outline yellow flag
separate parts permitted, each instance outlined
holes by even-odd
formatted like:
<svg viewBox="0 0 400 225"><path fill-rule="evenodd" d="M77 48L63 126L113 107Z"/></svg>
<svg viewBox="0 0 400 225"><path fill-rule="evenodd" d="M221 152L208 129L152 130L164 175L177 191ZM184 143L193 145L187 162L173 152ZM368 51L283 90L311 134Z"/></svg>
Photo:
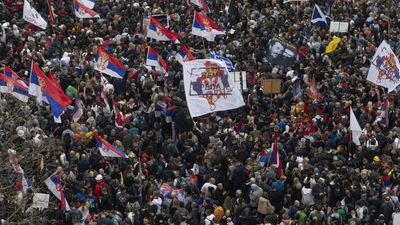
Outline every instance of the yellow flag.
<svg viewBox="0 0 400 225"><path fill-rule="evenodd" d="M338 46L341 41L341 38L336 36L334 36L332 41L330 42L326 48L326 49L325 53L327 54L332 52L337 49Z"/></svg>

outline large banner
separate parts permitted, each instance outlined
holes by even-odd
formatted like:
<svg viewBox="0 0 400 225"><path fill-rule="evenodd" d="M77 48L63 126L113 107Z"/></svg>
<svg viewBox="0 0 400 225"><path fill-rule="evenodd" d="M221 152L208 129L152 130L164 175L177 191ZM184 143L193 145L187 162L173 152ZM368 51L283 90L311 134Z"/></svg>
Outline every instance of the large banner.
<svg viewBox="0 0 400 225"><path fill-rule="evenodd" d="M371 63L368 74L367 80L372 82L377 85L382 86L388 88L388 92L394 91L400 83L400 65L398 60L396 56L393 52L390 46L384 41L380 45L376 51Z"/></svg>
<svg viewBox="0 0 400 225"><path fill-rule="evenodd" d="M229 75L226 64L222 61L211 59L201 59L185 62L183 64L185 92L188 107L192 117L198 117L209 113L234 109L245 105L242 95L234 82Z"/></svg>
<svg viewBox="0 0 400 225"><path fill-rule="evenodd" d="M287 67L291 66L296 59L297 57L296 47L292 45L286 41L277 37L274 37L270 42L269 46L269 50L267 54L267 61L272 64L275 65L280 65L286 67Z"/></svg>

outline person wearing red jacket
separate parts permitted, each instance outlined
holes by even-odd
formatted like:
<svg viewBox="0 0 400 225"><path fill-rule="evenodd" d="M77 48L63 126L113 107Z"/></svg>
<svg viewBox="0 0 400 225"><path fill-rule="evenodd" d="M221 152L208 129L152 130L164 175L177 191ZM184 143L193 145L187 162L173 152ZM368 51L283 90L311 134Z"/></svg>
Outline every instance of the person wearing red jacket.
<svg viewBox="0 0 400 225"><path fill-rule="evenodd" d="M104 182L103 177L100 173L99 175L97 175L95 179L96 179L97 184L96 184L93 192L93 196L95 196L98 200L99 198L102 194L102 189L103 187L107 187L107 184Z"/></svg>

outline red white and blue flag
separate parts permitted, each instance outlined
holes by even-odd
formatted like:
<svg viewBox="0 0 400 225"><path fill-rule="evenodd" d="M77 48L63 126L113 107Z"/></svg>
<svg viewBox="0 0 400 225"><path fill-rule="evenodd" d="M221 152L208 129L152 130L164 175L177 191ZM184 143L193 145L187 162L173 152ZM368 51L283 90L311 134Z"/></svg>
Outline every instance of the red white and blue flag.
<svg viewBox="0 0 400 225"><path fill-rule="evenodd" d="M97 135L95 135L96 143L101 155L105 157L115 157L124 158L128 158L128 156L116 147L112 145Z"/></svg>
<svg viewBox="0 0 400 225"><path fill-rule="evenodd" d="M58 83L55 79L47 77L44 73L34 61L32 61L30 80L29 89L29 94L37 97L38 98L42 98L42 96L45 96L51 108L52 112L55 117L59 118L62 113L66 107L72 103L71 99L66 95L60 87Z"/></svg>
<svg viewBox="0 0 400 225"><path fill-rule="evenodd" d="M149 24L147 28L147 37L150 38L160 41L172 41L176 43L180 43L178 39L179 38L179 34L171 31L163 26L155 17L151 16L150 15L150 20Z"/></svg>
<svg viewBox="0 0 400 225"><path fill-rule="evenodd" d="M15 97L20 100L27 103L29 96L27 82L19 76L10 68L4 65L3 70L4 68L4 74L1 75L0 82L0 92L3 93L10 93Z"/></svg>
<svg viewBox="0 0 400 225"><path fill-rule="evenodd" d="M61 181L61 175L60 171L57 171L54 173L49 177L45 180L45 183L51 192L59 199L61 203L61 207L60 208L67 211L70 211L70 208L68 203L64 196L63 187Z"/></svg>
<svg viewBox="0 0 400 225"><path fill-rule="evenodd" d="M28 102L29 97L28 88L27 84L21 80L20 79L12 78L9 77L4 74L0 73L0 92L3 93L9 93L11 94L18 99L24 102Z"/></svg>
<svg viewBox="0 0 400 225"><path fill-rule="evenodd" d="M212 20L207 16L197 12L195 12L193 21L192 30L192 34L200 36L208 40L209 41L215 41L215 37L218 35L224 35L226 31L222 28L216 25L214 21Z"/></svg>
<svg viewBox="0 0 400 225"><path fill-rule="evenodd" d="M168 65L166 61L158 54L156 50L149 46L146 61L146 65L149 66L154 66L156 70L156 71L160 71L162 73L166 73L168 70Z"/></svg>
<svg viewBox="0 0 400 225"><path fill-rule="evenodd" d="M81 2L81 0L73 0L74 9L75 15L76 17L84 19L91 18L99 18L99 15L94 11L90 8Z"/></svg>
<svg viewBox="0 0 400 225"><path fill-rule="evenodd" d="M118 78L123 79L125 75L126 69L124 64L123 64L115 58L108 54L107 53L103 47L98 47L95 65L94 69L102 73Z"/></svg>
<svg viewBox="0 0 400 225"><path fill-rule="evenodd" d="M175 58L179 63L183 64L183 62L194 60L195 58L192 54L189 49L186 45L181 45L180 48L177 53L175 57Z"/></svg>

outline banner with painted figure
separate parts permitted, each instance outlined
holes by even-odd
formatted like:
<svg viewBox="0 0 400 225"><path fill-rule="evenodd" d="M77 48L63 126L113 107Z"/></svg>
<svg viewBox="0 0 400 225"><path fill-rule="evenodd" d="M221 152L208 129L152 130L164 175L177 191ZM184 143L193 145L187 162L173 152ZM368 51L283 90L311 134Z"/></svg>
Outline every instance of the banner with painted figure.
<svg viewBox="0 0 400 225"><path fill-rule="evenodd" d="M367 80L372 82L377 85L382 86L388 88L388 92L394 91L400 83L400 69L399 71L400 65L398 59L392 50L389 44L388 45L384 40L380 45L376 51L371 63L368 74Z"/></svg>
<svg viewBox="0 0 400 225"><path fill-rule="evenodd" d="M274 65L280 65L286 67L287 67L291 66L296 59L297 57L296 47L292 45L288 42L280 38L276 37L275 37L270 41L269 48L269 49L266 57L268 62Z"/></svg>
<svg viewBox="0 0 400 225"><path fill-rule="evenodd" d="M191 117L198 117L209 113L234 109L245 105L242 95L234 82L229 75L226 64L222 61L211 59L201 59L199 60L194 60L183 63L184 79L185 92L187 103Z"/></svg>

